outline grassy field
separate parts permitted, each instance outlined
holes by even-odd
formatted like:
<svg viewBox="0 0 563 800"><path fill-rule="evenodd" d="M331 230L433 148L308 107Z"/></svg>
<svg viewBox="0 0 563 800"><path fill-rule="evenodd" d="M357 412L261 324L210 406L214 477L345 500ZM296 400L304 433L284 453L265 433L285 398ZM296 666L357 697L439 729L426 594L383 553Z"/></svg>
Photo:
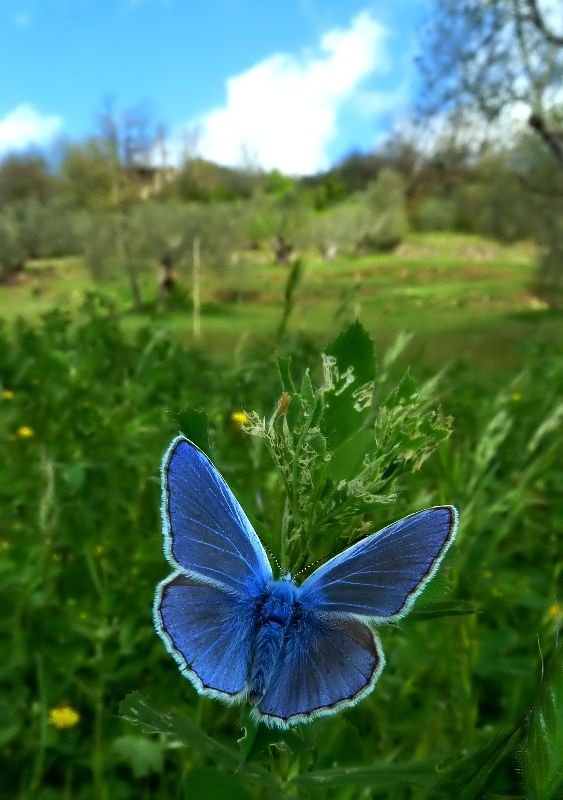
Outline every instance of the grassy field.
<svg viewBox="0 0 563 800"><path fill-rule="evenodd" d="M203 340L193 342L189 303L175 311L155 308L156 288L147 276L144 291L153 312L133 313L126 282L114 281L99 296L76 258L33 266L23 285L0 289L0 524L0 586L6 599L0 625L2 661L0 668L0 797L49 800L201 799L421 800L425 798L557 800L563 787L563 660L557 638L563 569L563 403L563 320L530 293L535 253L526 245L509 248L465 237L414 236L395 253L325 264L308 259L287 331L277 336L287 269L271 265L246 267L237 278L204 272ZM356 538L418 509L453 502L461 511L460 532L437 577L402 623L379 628L388 663L374 692L355 708L286 733L254 727L243 709L198 696L178 670L152 628L151 607L155 584L169 573L161 551L159 467L162 453L179 429L204 445L208 428L214 458L268 548L292 570L334 554ZM289 394L285 436L276 453L291 469L291 481L284 480L271 457L272 435L257 424L251 437L232 418L241 409L269 418L283 390ZM345 391L322 371L321 350L341 329L347 332L331 346L339 374L352 370L352 387ZM370 402L356 410L357 391ZM365 329L350 323L358 312ZM236 290L242 301L226 302Z"/></svg>
<svg viewBox="0 0 563 800"><path fill-rule="evenodd" d="M532 246L525 244L507 247L475 237L446 234L414 235L394 253L325 262L312 257L305 260L303 278L296 296L296 311L290 324L293 330L314 334L324 340L342 321L358 315L381 347L389 345L401 330L416 336L407 351L408 359L421 359L435 367L458 357L481 364L483 370L494 370L501 364L517 365L521 356L519 345L549 342L557 348L563 337L562 316L548 310L530 289L536 257ZM206 346L219 358L230 353L235 341L274 333L279 319L288 268L257 260L239 265L224 275L205 268L202 279L203 309L203 332ZM131 295L125 277L95 285L78 258L33 263L23 284L0 290L0 316L9 320L20 314L31 318L52 307L77 309L87 291L99 288L114 299L119 309L130 311ZM187 345L192 339L190 292L185 285L186 301L184 308L154 315L152 323L175 331ZM152 312L159 306L155 275L146 275L142 277L143 295ZM130 313L125 327L138 327L148 316ZM180 274L180 280L186 282L187 276ZM487 359L481 358L486 347Z"/></svg>

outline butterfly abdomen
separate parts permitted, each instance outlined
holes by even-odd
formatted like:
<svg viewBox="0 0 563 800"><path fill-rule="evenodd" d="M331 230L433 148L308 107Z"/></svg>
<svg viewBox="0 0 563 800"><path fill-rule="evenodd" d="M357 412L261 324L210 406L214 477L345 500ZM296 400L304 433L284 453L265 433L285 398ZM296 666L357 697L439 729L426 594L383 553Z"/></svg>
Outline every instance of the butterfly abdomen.
<svg viewBox="0 0 563 800"><path fill-rule="evenodd" d="M251 665L249 683L249 701L254 704L258 703L262 698L274 671L281 649L287 627L292 617L294 601L294 586L286 581L280 581L273 584L258 610L254 649Z"/></svg>

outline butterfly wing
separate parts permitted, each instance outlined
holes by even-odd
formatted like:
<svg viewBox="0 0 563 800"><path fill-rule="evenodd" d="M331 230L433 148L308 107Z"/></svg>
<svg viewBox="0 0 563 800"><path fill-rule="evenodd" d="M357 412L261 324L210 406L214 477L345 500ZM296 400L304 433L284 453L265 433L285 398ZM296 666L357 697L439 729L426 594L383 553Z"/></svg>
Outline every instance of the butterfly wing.
<svg viewBox="0 0 563 800"><path fill-rule="evenodd" d="M308 721L318 716L332 714L355 704L373 689L385 663L379 640L366 624L355 618L302 610L303 614L297 614L288 627L277 665L265 693L254 712L257 718L269 725L283 727Z"/></svg>
<svg viewBox="0 0 563 800"><path fill-rule="evenodd" d="M378 621L390 621L398 619L408 612L417 597L431 579L452 542L457 531L458 515L454 506L438 506L411 515L356 543L326 563L305 580L299 590L299 598L305 606L320 611L354 615Z"/></svg>
<svg viewBox="0 0 563 800"><path fill-rule="evenodd" d="M182 435L173 440L164 457L162 465L162 514L166 557L174 567L195 577L202 577L223 587L252 597L259 593L272 576L271 568L263 546L235 497L218 471L204 453Z"/></svg>
<svg viewBox="0 0 563 800"><path fill-rule="evenodd" d="M177 662L181 671L194 685L198 692L232 702L240 699L246 693L247 677L253 639L253 606L246 597L239 597L216 586L178 571L160 583L156 593L153 612L155 626L167 649Z"/></svg>

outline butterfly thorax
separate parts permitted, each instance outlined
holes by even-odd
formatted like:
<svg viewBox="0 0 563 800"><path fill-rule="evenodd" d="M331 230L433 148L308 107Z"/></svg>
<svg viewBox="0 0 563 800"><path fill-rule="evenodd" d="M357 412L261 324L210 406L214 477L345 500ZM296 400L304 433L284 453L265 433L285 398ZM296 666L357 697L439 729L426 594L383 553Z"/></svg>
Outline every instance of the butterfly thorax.
<svg viewBox="0 0 563 800"><path fill-rule="evenodd" d="M252 703L258 703L262 698L274 671L283 642L286 630L294 614L296 588L292 581L284 580L272 582L257 604L255 631L255 643L251 663L249 685L249 698Z"/></svg>

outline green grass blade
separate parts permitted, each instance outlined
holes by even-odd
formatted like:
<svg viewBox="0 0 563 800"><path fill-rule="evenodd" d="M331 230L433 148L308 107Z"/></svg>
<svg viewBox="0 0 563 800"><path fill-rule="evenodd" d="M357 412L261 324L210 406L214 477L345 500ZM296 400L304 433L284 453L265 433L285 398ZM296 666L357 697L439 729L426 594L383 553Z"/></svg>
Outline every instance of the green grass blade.
<svg viewBox="0 0 563 800"><path fill-rule="evenodd" d="M522 748L523 771L526 788L526 797L530 800L549 800L563 796L563 646L559 643L554 653L541 686L530 716L526 738Z"/></svg>
<svg viewBox="0 0 563 800"><path fill-rule="evenodd" d="M450 616L458 616L475 614L477 611L476 605L471 602L465 601L435 601L433 602L421 603L417 608L409 613L408 621L418 621Z"/></svg>
<svg viewBox="0 0 563 800"><path fill-rule="evenodd" d="M480 748L472 752L451 766L434 788L435 797L450 800L454 798L458 800L479 800L487 796L485 793L497 767L515 743L515 737L520 729L520 721L507 732L499 734Z"/></svg>
<svg viewBox="0 0 563 800"><path fill-rule="evenodd" d="M235 768L239 761L239 755L235 749L226 746L207 735L186 718L154 709L139 692L132 692L120 703L119 711L122 718L139 727L146 733L155 734L164 734L191 747L195 747L206 756L223 765Z"/></svg>
<svg viewBox="0 0 563 800"><path fill-rule="evenodd" d="M305 788L316 788L340 786L355 786L377 788L399 785L415 785L430 789L434 785L436 778L435 764L428 762L394 763L372 765L364 767L342 767L312 771L298 776L288 783Z"/></svg>

